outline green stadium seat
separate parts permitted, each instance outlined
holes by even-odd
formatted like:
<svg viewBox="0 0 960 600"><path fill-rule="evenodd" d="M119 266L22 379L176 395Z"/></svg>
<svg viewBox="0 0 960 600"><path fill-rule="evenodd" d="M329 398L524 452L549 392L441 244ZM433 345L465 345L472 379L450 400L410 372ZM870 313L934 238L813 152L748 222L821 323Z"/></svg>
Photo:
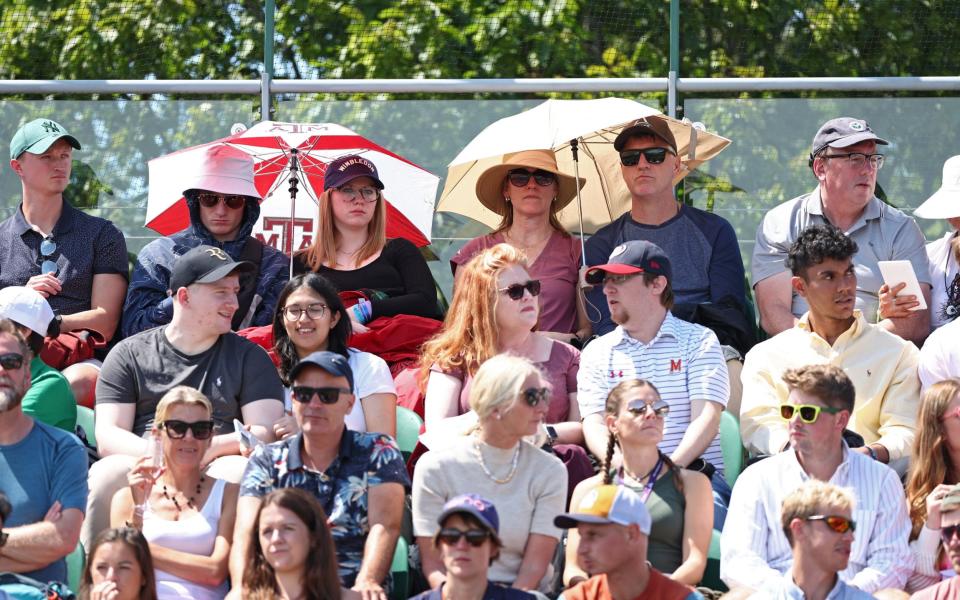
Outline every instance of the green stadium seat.
<svg viewBox="0 0 960 600"><path fill-rule="evenodd" d="M92 409L77 405L77 424L86 434L87 440L92 447L96 448L97 446L95 436L95 423L94 412Z"/></svg>
<svg viewBox="0 0 960 600"><path fill-rule="evenodd" d="M67 584L72 592L78 593L85 560L85 552L83 546L78 542L72 553L66 556L67 576Z"/></svg>
<svg viewBox="0 0 960 600"><path fill-rule="evenodd" d="M731 414L725 410L721 412L720 427L720 435L721 449L725 466L724 473L726 481L732 488L737 478L743 469L744 461L744 453L738 420Z"/></svg>
<svg viewBox="0 0 960 600"><path fill-rule="evenodd" d="M421 427L423 423L422 419L413 411L398 405L397 410L397 435L396 437L398 445L405 458L408 458L415 448L417 444Z"/></svg>
<svg viewBox="0 0 960 600"><path fill-rule="evenodd" d="M720 532L713 529L710 546L708 552L707 564L705 568L703 579L701 581L701 585L710 589L722 592L728 591L728 587L724 584L720 578Z"/></svg>
<svg viewBox="0 0 960 600"><path fill-rule="evenodd" d="M408 543L401 535L397 541L396 548L391 567L391 572L393 583L393 588L390 596L391 600L406 600L409 596L410 576L409 572L408 551Z"/></svg>

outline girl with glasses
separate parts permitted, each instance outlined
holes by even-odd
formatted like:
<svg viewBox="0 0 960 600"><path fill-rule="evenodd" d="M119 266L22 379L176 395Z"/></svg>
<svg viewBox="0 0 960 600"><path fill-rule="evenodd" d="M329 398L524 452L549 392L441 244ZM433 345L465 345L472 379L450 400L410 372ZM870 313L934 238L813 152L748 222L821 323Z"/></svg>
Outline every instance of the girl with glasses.
<svg viewBox="0 0 960 600"><path fill-rule="evenodd" d="M581 499L598 486L611 484L624 485L639 493L652 517L647 554L648 560L655 569L682 583L696 587L703 577L713 525L713 499L710 480L703 473L679 468L657 448L663 437L663 423L669 416L669 405L662 400L656 387L647 380L625 380L612 389L605 404L605 417L609 438L607 450L600 474L581 483L573 493L572 506L578 506ZM566 552L565 583L570 586L590 577L577 563L578 534L576 529L570 529Z"/></svg>
<svg viewBox="0 0 960 600"><path fill-rule="evenodd" d="M151 436L156 445L151 455L138 458L128 476L129 487L115 493L111 506L111 526L116 527L127 525L140 529L148 542L156 571L157 589L160 600L184 598L199 600L214 600L223 598L229 590L226 579L239 486L203 474L214 431L211 403L201 392L185 386L177 386L165 394L157 405Z"/></svg>
<svg viewBox="0 0 960 600"><path fill-rule="evenodd" d="M939 582L943 572L952 572L952 568L940 545L940 502L952 486L960 482L960 379L949 379L935 384L928 388L920 400L919 416L905 492L912 525L910 547L915 559L914 571L907 583L907 590L913 592Z"/></svg>
<svg viewBox="0 0 960 600"><path fill-rule="evenodd" d="M491 233L471 240L450 260L455 276L455 288L460 285L462 267L480 252L500 243L508 243L522 251L528 258L531 277L540 280L543 288L539 329L558 339L569 341L574 337L586 339L591 331L577 287L578 273L581 263L581 243L561 226L557 214L575 198L578 185L582 187L584 182L559 171L553 150L532 150L506 155L502 164L492 166L479 176L476 189L479 202L502 217L500 225Z"/></svg>
<svg viewBox="0 0 960 600"><path fill-rule="evenodd" d="M345 356L354 374L356 401L346 419L346 427L359 432L371 431L396 436L396 391L391 373L385 361L373 354L348 347L352 323L347 310L333 285L325 278L312 273L295 276L280 293L272 330L274 342L273 350L278 358L280 375L286 386L290 386L289 375L296 362L314 352L326 350ZM288 414L274 425L274 433L281 439L297 431L295 420L289 414L292 407L288 388L284 404Z"/></svg>
<svg viewBox="0 0 960 600"><path fill-rule="evenodd" d="M549 566L561 534L552 521L564 509L566 500L566 477L562 461L523 439L536 433L548 410L546 384L535 364L520 356L502 354L489 359L477 370L470 393L470 407L478 416L478 426L473 432L454 441L448 448L424 454L414 471L413 494L413 527L421 556L423 572L432 588L438 587L447 577L446 568L433 541L439 529L438 518L449 500L462 494L475 493L496 505L510 507L499 527L502 547L488 574L491 581L519 589L545 591L552 574Z"/></svg>
<svg viewBox="0 0 960 600"><path fill-rule="evenodd" d="M294 273L315 272L327 278L341 292L363 290L367 297L348 310L354 332L362 333L367 330L365 324L376 318L405 314L437 319L442 318L437 299L436 286L426 262L418 249L410 242L402 238L386 239L387 211L384 198L384 185L374 164L363 156L349 155L333 160L327 167L324 177L324 192L320 195L317 227L312 245L294 256Z"/></svg>

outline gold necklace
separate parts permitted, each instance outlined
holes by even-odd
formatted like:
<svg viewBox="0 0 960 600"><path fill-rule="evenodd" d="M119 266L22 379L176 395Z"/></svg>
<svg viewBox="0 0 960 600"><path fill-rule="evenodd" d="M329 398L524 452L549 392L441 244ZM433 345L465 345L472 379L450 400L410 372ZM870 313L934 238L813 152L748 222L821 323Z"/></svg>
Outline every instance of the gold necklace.
<svg viewBox="0 0 960 600"><path fill-rule="evenodd" d="M522 442L517 444L517 447L512 459L510 470L506 477L501 479L493 475L486 465L480 445L479 440L474 437L474 449L481 467L487 477L497 484L505 484L512 480L516 473L519 462L520 451L522 446Z"/></svg>

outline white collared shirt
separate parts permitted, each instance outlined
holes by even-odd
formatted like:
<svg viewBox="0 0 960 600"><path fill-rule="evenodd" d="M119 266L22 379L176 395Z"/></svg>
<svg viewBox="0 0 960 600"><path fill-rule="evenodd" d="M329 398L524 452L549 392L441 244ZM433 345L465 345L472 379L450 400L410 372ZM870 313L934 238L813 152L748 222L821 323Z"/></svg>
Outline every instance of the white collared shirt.
<svg viewBox="0 0 960 600"><path fill-rule="evenodd" d="M790 449L752 465L741 474L734 488L721 540L721 577L729 587L746 586L757 590L773 583L792 568L792 550L781 526L782 499L810 478L799 463L794 450ZM853 516L856 526L848 567L838 574L848 584L870 593L886 588L902 589L913 569L914 561L907 543L911 528L903 489L895 472L885 465L857 452L851 452L844 442L843 459L828 483L851 490L855 497Z"/></svg>
<svg viewBox="0 0 960 600"><path fill-rule="evenodd" d="M779 581L749 596L747 600L807 600L804 592L794 583L792 571L787 571ZM827 595L825 600L868 600L875 597L870 594L844 583L842 579L838 578L834 586Z"/></svg>

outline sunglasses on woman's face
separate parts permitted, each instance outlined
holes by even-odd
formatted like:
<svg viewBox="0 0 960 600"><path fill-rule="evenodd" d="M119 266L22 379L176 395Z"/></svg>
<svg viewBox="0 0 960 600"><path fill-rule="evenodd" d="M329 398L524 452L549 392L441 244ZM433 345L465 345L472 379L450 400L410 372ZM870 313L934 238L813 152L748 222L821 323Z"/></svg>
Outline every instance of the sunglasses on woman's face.
<svg viewBox="0 0 960 600"><path fill-rule="evenodd" d="M538 169L532 173L524 170L513 170L508 173L508 178L511 184L516 187L522 187L527 186L532 176L538 186L545 187L550 185L556 182L556 175L550 172Z"/></svg>
<svg viewBox="0 0 960 600"><path fill-rule="evenodd" d="M299 402L304 403L308 403L313 399L314 395L318 396L322 404L331 405L337 403L341 394L351 394L350 389L335 387L320 387L298 386L291 387L292 397Z"/></svg>
<svg viewBox="0 0 960 600"><path fill-rule="evenodd" d="M668 153L673 154L668 148L657 147L659 148L635 149L624 150L620 152L621 165L626 166L636 166L639 162L641 154L649 164L663 164Z"/></svg>
<svg viewBox="0 0 960 600"><path fill-rule="evenodd" d="M246 202L246 197L238 195L224 195L213 193L201 193L197 195L200 205L206 208L214 208L222 201L229 209L236 210L242 208Z"/></svg>
<svg viewBox="0 0 960 600"><path fill-rule="evenodd" d="M811 424L816 422L821 412L832 414L840 413L842 409L812 405L803 405L781 404L780 409L781 418L786 421L791 421L798 412L801 420L805 423Z"/></svg>
<svg viewBox="0 0 960 600"><path fill-rule="evenodd" d="M526 388L521 394L524 400L530 407L537 407L541 402L545 403L549 403L549 389L545 387L539 388Z"/></svg>
<svg viewBox="0 0 960 600"><path fill-rule="evenodd" d="M438 538L441 542L447 545L454 545L458 543L461 537L465 537L470 546L479 547L490 537L490 532L482 529L472 529L464 531L454 528L444 528L439 533Z"/></svg>
<svg viewBox="0 0 960 600"><path fill-rule="evenodd" d="M854 532L856 528L856 522L843 516L825 515L814 515L806 518L809 521L821 520L833 531L839 534L845 534L847 531Z"/></svg>
<svg viewBox="0 0 960 600"><path fill-rule="evenodd" d="M530 280L523 284L517 283L497 290L501 293L505 293L513 300L520 300L523 296L524 290L528 291L533 298L539 295L541 291L541 284L539 280Z"/></svg>
<svg viewBox="0 0 960 600"><path fill-rule="evenodd" d="M214 421L210 420L193 422L187 422L180 420L166 420L160 424L160 427L166 431L168 436L173 439L181 439L185 437L188 430L192 432L194 438L198 440L204 440L208 439L212 436L214 429Z"/></svg>
<svg viewBox="0 0 960 600"><path fill-rule="evenodd" d="M641 400L636 400L627 405L628 412L635 416L644 416L651 410L655 416L662 418L666 417L670 410L669 404L663 400L659 400L651 404L649 404Z"/></svg>
<svg viewBox="0 0 960 600"><path fill-rule="evenodd" d="M24 358L22 354L16 353L6 353L4 354L0 354L0 365L5 370L14 370L22 368Z"/></svg>

